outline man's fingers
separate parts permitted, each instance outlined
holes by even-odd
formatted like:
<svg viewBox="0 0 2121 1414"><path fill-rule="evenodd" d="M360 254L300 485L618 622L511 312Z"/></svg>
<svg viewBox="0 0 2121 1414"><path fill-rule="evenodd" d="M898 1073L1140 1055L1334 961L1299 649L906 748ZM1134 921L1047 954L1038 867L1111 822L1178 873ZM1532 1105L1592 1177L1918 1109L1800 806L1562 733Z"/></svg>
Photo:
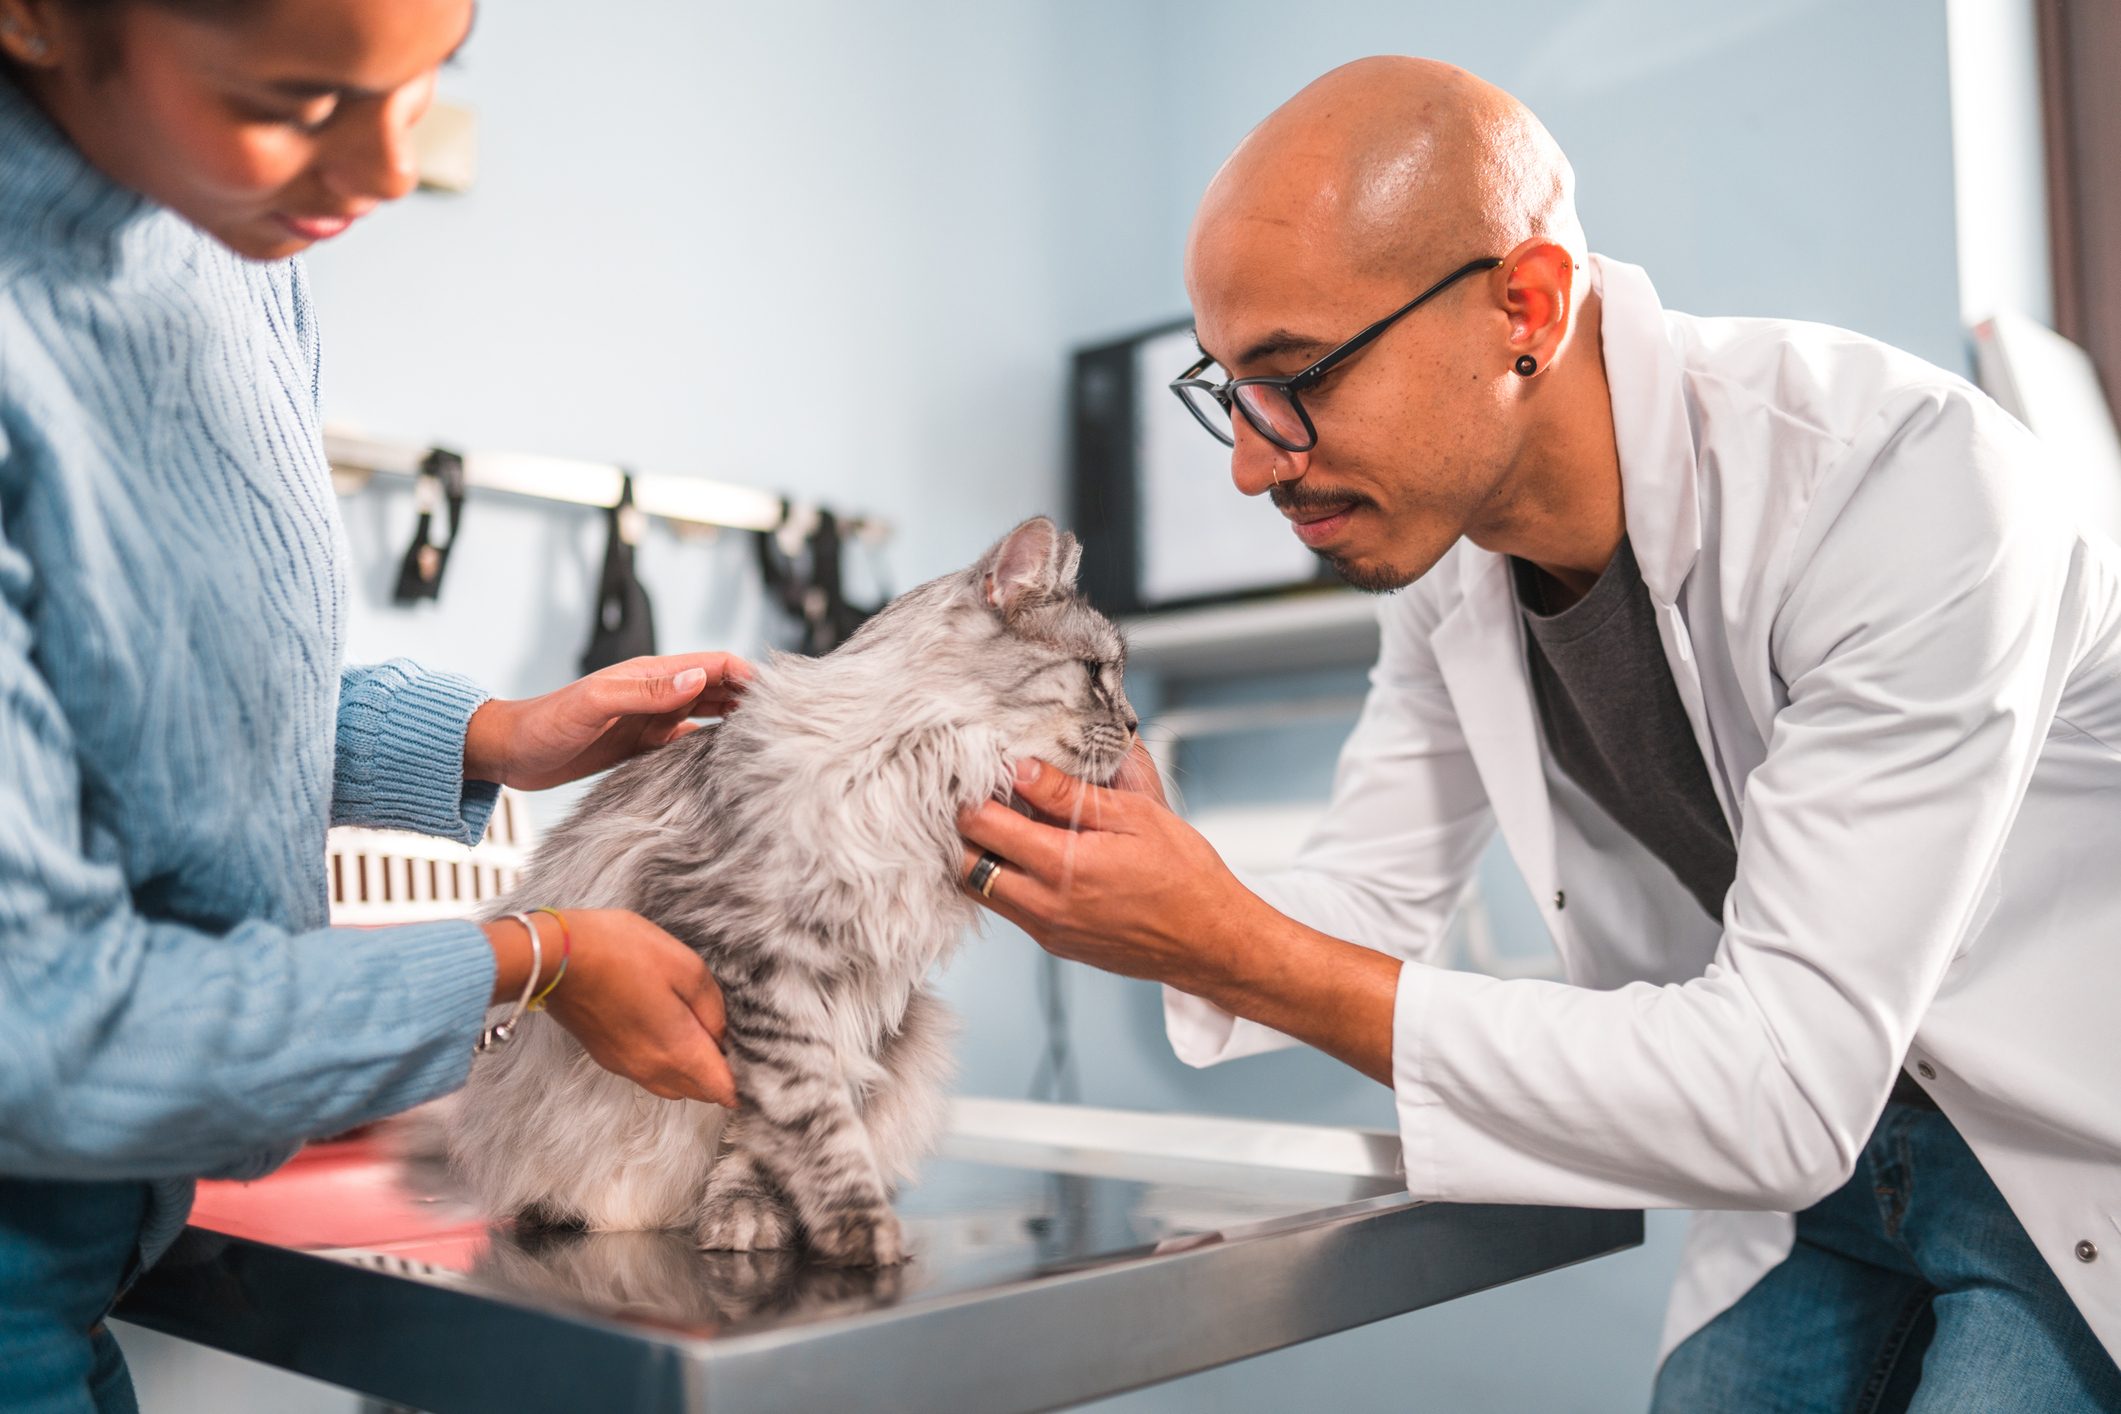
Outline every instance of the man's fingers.
<svg viewBox="0 0 2121 1414"><path fill-rule="evenodd" d="M1079 843L1068 830L1029 819L997 802L988 801L959 816L960 833L980 849L991 850L1025 871L1042 877L1057 876L1067 857L1067 852Z"/></svg>
<svg viewBox="0 0 2121 1414"><path fill-rule="evenodd" d="M1067 822L1072 826L1099 829L1113 829L1125 818L1123 798L1120 794L1080 780L1035 759L1025 758L1016 765L1015 794L1048 817Z"/></svg>
<svg viewBox="0 0 2121 1414"><path fill-rule="evenodd" d="M973 886L970 876L973 868L984 855L982 851L966 848L960 876L962 884L989 909L1028 931L1028 922L1042 912L1049 911L1054 898L1052 891L1039 880L1016 869L1004 858L985 893Z"/></svg>

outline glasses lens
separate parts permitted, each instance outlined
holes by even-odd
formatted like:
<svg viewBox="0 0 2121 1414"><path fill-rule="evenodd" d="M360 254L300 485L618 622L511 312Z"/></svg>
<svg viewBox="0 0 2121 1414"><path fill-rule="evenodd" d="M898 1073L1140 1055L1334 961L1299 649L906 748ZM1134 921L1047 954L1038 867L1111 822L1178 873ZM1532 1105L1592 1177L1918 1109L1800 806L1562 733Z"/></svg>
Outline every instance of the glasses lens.
<svg viewBox="0 0 2121 1414"><path fill-rule="evenodd" d="M1289 392L1277 386L1261 384L1243 384L1233 390L1254 427L1289 450L1307 450L1313 438Z"/></svg>
<svg viewBox="0 0 2121 1414"><path fill-rule="evenodd" d="M1176 389L1188 408L1209 432L1226 445L1234 444L1229 412L1206 388L1181 384ZM1220 370L1210 369L1208 376L1218 383Z"/></svg>

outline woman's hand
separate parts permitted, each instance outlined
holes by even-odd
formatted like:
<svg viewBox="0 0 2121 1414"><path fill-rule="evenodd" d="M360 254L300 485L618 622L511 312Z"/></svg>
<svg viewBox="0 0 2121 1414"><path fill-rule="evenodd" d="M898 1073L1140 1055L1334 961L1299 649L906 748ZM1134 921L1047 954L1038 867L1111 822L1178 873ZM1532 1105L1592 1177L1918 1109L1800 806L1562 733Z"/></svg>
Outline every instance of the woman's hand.
<svg viewBox="0 0 2121 1414"><path fill-rule="evenodd" d="M644 917L627 910L568 910L563 913L571 942L566 972L546 1002L546 1011L578 1040L599 1065L666 1099L690 1099L734 1107L737 1097L732 1073L720 1047L726 1023L721 993L702 960L692 949ZM494 1004L511 1003L522 994L532 954L519 921L497 920L483 926L497 954ZM546 914L532 913L540 928L543 965L538 986L542 989L557 973L563 945L559 925Z"/></svg>
<svg viewBox="0 0 2121 1414"><path fill-rule="evenodd" d="M699 728L692 718L723 716L734 710L754 669L742 659L722 652L631 659L580 679L556 691L527 700L488 700L473 713L466 736L464 777L530 790L542 789L583 778Z"/></svg>

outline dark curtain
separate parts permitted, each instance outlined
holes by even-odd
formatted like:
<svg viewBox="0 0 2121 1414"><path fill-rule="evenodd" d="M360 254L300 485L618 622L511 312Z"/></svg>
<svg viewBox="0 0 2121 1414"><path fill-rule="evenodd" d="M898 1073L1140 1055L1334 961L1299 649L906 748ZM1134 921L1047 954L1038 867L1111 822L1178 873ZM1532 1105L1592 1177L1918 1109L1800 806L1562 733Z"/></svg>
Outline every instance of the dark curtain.
<svg viewBox="0 0 2121 1414"><path fill-rule="evenodd" d="M2121 4L2114 0L2037 0L2042 77L2057 332L2086 348L2098 367L2110 406L2121 413Z"/></svg>

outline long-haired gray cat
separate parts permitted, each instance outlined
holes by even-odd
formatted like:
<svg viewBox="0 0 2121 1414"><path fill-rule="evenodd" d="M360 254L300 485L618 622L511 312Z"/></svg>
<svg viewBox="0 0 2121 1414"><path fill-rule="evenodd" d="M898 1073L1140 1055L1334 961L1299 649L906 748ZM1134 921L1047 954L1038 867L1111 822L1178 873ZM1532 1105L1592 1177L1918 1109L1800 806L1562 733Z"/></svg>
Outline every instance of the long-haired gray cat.
<svg viewBox="0 0 2121 1414"><path fill-rule="evenodd" d="M600 1067L546 1014L527 1014L514 1042L481 1058L444 1119L450 1169L488 1213L609 1230L689 1227L705 1249L754 1250L798 1246L837 1265L895 1264L905 1256L889 1195L933 1147L945 1115L950 1018L924 983L978 915L962 887L957 812L983 798L1008 796L1014 758L1035 756L1089 779L1111 780L1129 756L1137 724L1121 687L1123 644L1113 625L1074 593L1079 545L1039 517L1016 528L972 567L902 594L835 652L816 660L775 655L729 720L614 769L538 847L516 889L489 916L537 906L632 908L700 951L724 992L740 1110L658 1098Z"/></svg>

